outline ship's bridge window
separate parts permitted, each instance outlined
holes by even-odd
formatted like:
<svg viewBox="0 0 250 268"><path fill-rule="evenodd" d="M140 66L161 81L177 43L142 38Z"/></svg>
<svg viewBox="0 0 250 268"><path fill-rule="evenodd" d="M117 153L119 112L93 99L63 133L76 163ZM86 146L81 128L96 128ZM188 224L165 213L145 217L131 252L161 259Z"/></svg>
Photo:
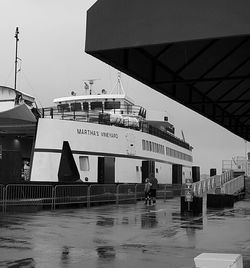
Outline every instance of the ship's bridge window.
<svg viewBox="0 0 250 268"><path fill-rule="evenodd" d="M65 104L58 104L57 107L59 112L65 112L66 110L66 112L70 111L69 104L67 103L63 103Z"/></svg>
<svg viewBox="0 0 250 268"><path fill-rule="evenodd" d="M142 149L145 150L146 150L146 144L145 140L142 140Z"/></svg>
<svg viewBox="0 0 250 268"><path fill-rule="evenodd" d="M83 105L83 109L84 111L88 111L89 109L89 103L87 102L83 102L82 105Z"/></svg>
<svg viewBox="0 0 250 268"><path fill-rule="evenodd" d="M81 103L77 102L73 103L70 104L71 108L71 111L81 111L82 110L81 105Z"/></svg>
<svg viewBox="0 0 250 268"><path fill-rule="evenodd" d="M126 104L125 103L125 107L127 114L131 114L132 112L132 105Z"/></svg>
<svg viewBox="0 0 250 268"><path fill-rule="evenodd" d="M83 171L89 171L89 157L87 156L79 156L80 170Z"/></svg>
<svg viewBox="0 0 250 268"><path fill-rule="evenodd" d="M105 101L104 104L104 109L108 110L115 109L120 109L120 107L121 105L119 101Z"/></svg>
<svg viewBox="0 0 250 268"><path fill-rule="evenodd" d="M102 109L103 108L102 103L103 102L91 102L90 107L91 105L91 110L98 109Z"/></svg>

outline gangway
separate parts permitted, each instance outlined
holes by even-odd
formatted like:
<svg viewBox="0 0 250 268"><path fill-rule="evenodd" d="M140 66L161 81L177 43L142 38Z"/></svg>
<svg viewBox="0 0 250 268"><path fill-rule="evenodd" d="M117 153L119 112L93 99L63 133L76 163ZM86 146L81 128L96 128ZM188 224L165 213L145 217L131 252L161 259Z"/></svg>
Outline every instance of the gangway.
<svg viewBox="0 0 250 268"><path fill-rule="evenodd" d="M181 199L181 212L206 213L206 208L217 208L232 207L235 201L242 198L245 193L245 173L234 172L233 170L228 170L220 175L216 175L206 179L196 182L192 183L188 182L185 185L185 195L182 194Z"/></svg>
<svg viewBox="0 0 250 268"><path fill-rule="evenodd" d="M192 186L193 195L197 197L201 197L205 194L228 194L232 195L236 194L240 192L244 189L244 175L240 175L235 178L233 170L230 170L225 172L220 175L216 175L206 179L193 183Z"/></svg>

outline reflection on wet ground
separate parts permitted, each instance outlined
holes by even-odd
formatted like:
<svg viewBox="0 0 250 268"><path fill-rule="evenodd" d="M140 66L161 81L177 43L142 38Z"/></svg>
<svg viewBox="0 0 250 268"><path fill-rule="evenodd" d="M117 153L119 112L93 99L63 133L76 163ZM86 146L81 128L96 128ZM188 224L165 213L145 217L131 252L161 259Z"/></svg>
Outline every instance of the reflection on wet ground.
<svg viewBox="0 0 250 268"><path fill-rule="evenodd" d="M194 267L193 258L203 252L234 253L239 253L243 255L244 267L250 267L250 200L241 201L236 203L234 209L216 210L209 210L205 216L200 215L193 217L186 215L180 215L180 198L174 198L166 202L160 201L153 207L145 207L143 203L119 205L120 206L111 205L99 207L70 210L45 211L25 214L11 214L1 215L0 222L0 267L37 267L41 268L52 267L127 267L151 267L190 268Z"/></svg>

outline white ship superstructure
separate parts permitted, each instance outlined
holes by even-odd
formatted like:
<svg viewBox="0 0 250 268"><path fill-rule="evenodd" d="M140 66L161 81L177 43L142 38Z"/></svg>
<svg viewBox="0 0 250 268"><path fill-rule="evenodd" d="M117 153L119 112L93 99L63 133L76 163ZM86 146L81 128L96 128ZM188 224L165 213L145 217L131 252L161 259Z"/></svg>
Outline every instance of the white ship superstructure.
<svg viewBox="0 0 250 268"><path fill-rule="evenodd" d="M56 106L48 109L43 109L42 118L39 119L32 163L31 181L57 181L61 182L78 181L97 183L143 183L150 173L154 173L160 183L179 183L192 176L192 147L184 141L174 136L174 127L164 118L157 120L147 120L147 111L142 107L136 106L132 100L126 96L123 90L107 94L106 90L102 90L102 94L91 94L76 96L73 92L72 96L59 98L54 100Z"/></svg>

